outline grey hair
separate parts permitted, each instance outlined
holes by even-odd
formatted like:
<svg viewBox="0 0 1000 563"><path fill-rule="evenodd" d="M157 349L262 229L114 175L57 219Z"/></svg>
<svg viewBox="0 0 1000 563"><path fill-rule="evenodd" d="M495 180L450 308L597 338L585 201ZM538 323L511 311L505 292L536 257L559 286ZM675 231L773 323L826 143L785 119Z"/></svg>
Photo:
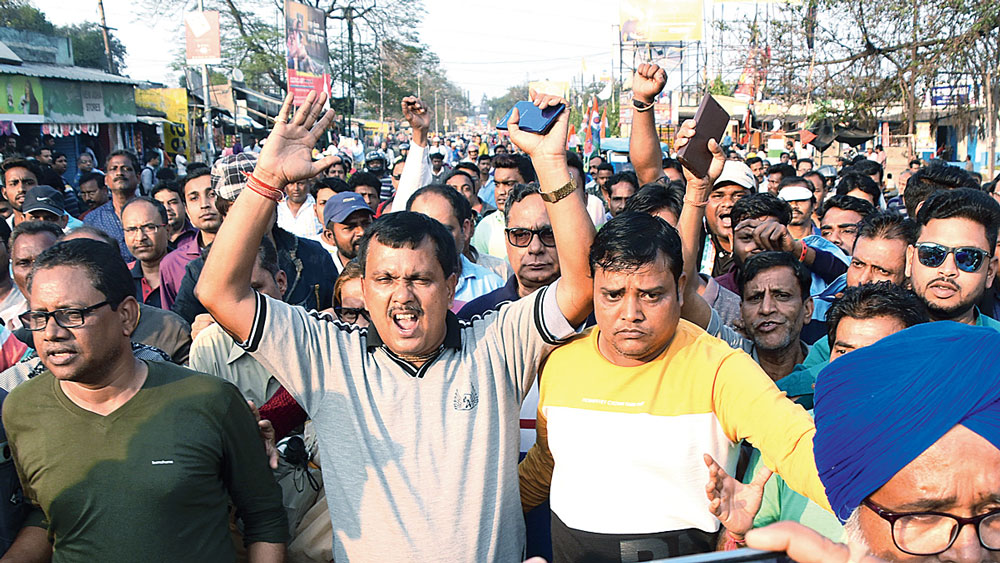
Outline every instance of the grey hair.
<svg viewBox="0 0 1000 563"><path fill-rule="evenodd" d="M870 549L862 531L860 523L860 518L861 506L854 509L844 524L844 528L848 544L858 546L862 548L870 554Z"/></svg>

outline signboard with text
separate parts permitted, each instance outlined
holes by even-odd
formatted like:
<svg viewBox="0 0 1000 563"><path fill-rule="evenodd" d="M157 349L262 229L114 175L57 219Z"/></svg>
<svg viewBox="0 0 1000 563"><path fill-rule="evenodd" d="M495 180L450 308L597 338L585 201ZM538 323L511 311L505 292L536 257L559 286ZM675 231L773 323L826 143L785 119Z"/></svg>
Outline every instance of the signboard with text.
<svg viewBox="0 0 1000 563"><path fill-rule="evenodd" d="M310 91L330 93L330 77L328 48L326 41L326 20L324 12L301 3L290 0L285 0L286 33L286 58L288 81L288 89L294 93L294 105L301 105Z"/></svg>

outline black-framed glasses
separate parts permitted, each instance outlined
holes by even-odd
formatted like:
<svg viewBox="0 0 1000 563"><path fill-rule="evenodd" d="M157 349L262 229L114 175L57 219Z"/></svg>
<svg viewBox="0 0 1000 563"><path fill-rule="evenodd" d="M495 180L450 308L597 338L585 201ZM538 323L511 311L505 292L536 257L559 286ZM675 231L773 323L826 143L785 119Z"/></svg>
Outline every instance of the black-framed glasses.
<svg viewBox="0 0 1000 563"><path fill-rule="evenodd" d="M48 312L44 311L28 311L18 316L25 328L30 331L37 331L45 329L50 317L54 319L58 326L66 329L77 328L83 326L88 314L106 305L110 306L110 302L106 300L97 304L83 308L64 308Z"/></svg>
<svg viewBox="0 0 1000 563"><path fill-rule="evenodd" d="M867 498L861 503L890 524L893 541L899 550L910 555L925 556L933 556L944 552L951 548L964 526L970 524L975 526L980 544L987 550L1000 551L1000 508L970 518L966 518L941 512L892 512Z"/></svg>
<svg viewBox="0 0 1000 563"><path fill-rule="evenodd" d="M950 247L930 242L915 244L918 260L923 266L934 268L941 266L949 254L954 254L956 266L962 271L970 273L977 271L990 255L988 251L974 247Z"/></svg>
<svg viewBox="0 0 1000 563"><path fill-rule="evenodd" d="M143 225L131 227L124 227L123 232L125 236L134 237L139 231L148 236L152 236L161 228L165 227L167 225L149 223Z"/></svg>
<svg viewBox="0 0 1000 563"><path fill-rule="evenodd" d="M366 321L370 321L369 312L364 308L353 308L336 306L338 307L334 307L334 311L340 320L347 323L356 323L359 317L363 317Z"/></svg>
<svg viewBox="0 0 1000 563"><path fill-rule="evenodd" d="M542 244L547 247L556 247L555 238L551 227L544 227L540 229L514 228L509 228L505 229L507 240L513 246L521 248L528 247L531 243L533 237L537 236Z"/></svg>

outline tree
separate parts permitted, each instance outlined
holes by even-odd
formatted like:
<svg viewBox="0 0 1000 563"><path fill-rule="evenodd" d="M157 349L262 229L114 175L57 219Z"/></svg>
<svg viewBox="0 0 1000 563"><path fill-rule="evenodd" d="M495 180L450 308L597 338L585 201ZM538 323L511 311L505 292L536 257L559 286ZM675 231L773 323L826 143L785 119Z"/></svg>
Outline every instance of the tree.
<svg viewBox="0 0 1000 563"><path fill-rule="evenodd" d="M61 27L50 23L44 13L32 6L25 0L0 0L0 21L10 28L53 35L69 37L71 41L75 65L104 70L108 68L101 27L93 21ZM109 41L114 67L120 72L125 66L126 48L109 30Z"/></svg>
<svg viewBox="0 0 1000 563"><path fill-rule="evenodd" d="M798 5L786 5L782 18L769 22L766 42L771 48L768 97L791 103L810 103L814 100L828 100L821 111L841 121L871 129L888 108L901 106L905 122L905 132L912 137L924 92L968 54L977 52L989 54L989 38L995 38L1000 24L1000 8L996 2L980 2L973 0L953 0L945 2L921 2L917 0L811 0ZM759 32L756 22L743 30L747 44L754 33Z"/></svg>
<svg viewBox="0 0 1000 563"><path fill-rule="evenodd" d="M98 24L93 21L60 28L61 32L69 37L72 43L75 64L79 66L104 70L108 68L107 57L104 47L102 30ZM125 67L126 48L118 39L109 32L109 44L112 57L113 67L119 74Z"/></svg>
<svg viewBox="0 0 1000 563"><path fill-rule="evenodd" d="M402 97L422 90L425 95L437 90L439 99L447 100L449 111L466 112L469 105L460 88L448 81L436 55L417 40L416 31L423 10L421 1L379 2L375 0L305 0L306 3L323 11L327 19L327 41L334 94L356 101L355 112L375 116L382 113L391 118L401 118L399 101ZM205 0L206 9L218 9L222 17L223 66L242 70L247 86L279 97L286 88L284 26L280 17L284 7L282 0L275 0L271 6L247 0ZM156 13L184 9L185 0L144 0L147 12Z"/></svg>

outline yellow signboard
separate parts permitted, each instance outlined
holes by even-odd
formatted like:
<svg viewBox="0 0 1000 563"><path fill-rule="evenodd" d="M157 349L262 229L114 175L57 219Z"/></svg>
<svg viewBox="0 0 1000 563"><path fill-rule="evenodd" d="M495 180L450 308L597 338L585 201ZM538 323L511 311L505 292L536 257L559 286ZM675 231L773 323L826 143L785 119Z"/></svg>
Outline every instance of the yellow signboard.
<svg viewBox="0 0 1000 563"><path fill-rule="evenodd" d="M164 112L171 123L163 124L164 149L169 153L184 153L189 160L192 158L188 132L189 125L188 120L187 91L183 88L155 88L151 89L135 89L135 102L137 106L156 110Z"/></svg>
<svg viewBox="0 0 1000 563"><path fill-rule="evenodd" d="M622 41L651 42L700 41L703 37L704 0L620 0L620 18Z"/></svg>

